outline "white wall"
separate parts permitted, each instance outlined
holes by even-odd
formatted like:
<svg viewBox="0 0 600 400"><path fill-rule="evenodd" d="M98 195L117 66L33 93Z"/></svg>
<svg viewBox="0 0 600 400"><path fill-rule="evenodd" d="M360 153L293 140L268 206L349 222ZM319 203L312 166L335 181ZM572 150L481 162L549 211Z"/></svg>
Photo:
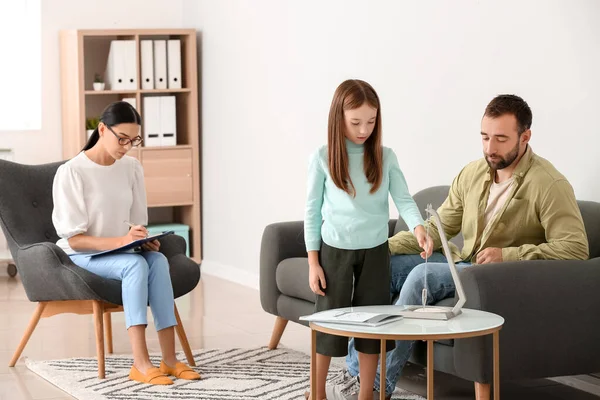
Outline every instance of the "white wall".
<svg viewBox="0 0 600 400"><path fill-rule="evenodd" d="M60 72L59 31L63 29L107 29L130 28L181 28L183 19L182 0L112 0L92 1L70 0L41 0L42 43L42 130L35 131L0 132L0 147L14 148L14 157L16 162L36 164L62 160L62 151Z"/></svg>
<svg viewBox="0 0 600 400"><path fill-rule="evenodd" d="M519 0L501 1L462 0L458 1L289 1L269 0L237 1L183 0L184 25L201 31L201 73L203 152L203 268L255 286L258 273L260 240L263 229L270 222L303 219L307 157L312 150L326 141L327 112L335 87L346 78L361 78L371 83L381 96L384 143L395 149L412 193L431 185L448 184L466 162L481 157L480 118L487 103L498 93L518 93L528 101L534 113L532 148L551 161L570 179L579 198L600 201L598 150L600 146L599 129L595 115L600 108L600 16L600 2L594 0L532 1Z"/></svg>
<svg viewBox="0 0 600 400"><path fill-rule="evenodd" d="M261 233L270 222L303 219L307 155L326 140L327 113L334 90L342 80L353 77L369 80L381 96L384 127L384 143L396 150L412 193L431 185L447 184L465 163L480 156L479 123L485 104L498 93L517 93L527 99L534 113L532 146L537 153L551 160L571 181L579 198L600 201L599 166L600 133L594 115L600 107L600 26L593 24L600 16L600 2L593 0L532 1L514 0L499 2L477 0L437 1L311 1L109 0L94 4L75 0L42 0L42 130L38 132L0 132L0 146L14 148L17 162L40 163L61 159L61 116L58 31L71 28L197 28L201 34L201 73L203 152L203 241L204 271L222 274L251 285L256 285Z"/></svg>
<svg viewBox="0 0 600 400"><path fill-rule="evenodd" d="M35 131L0 132L0 147L13 149L15 162L30 164L38 164L62 160L61 92L60 87L60 74L59 31L63 29L117 29L140 28L181 28L183 16L182 0L104 0L100 2L75 0L41 0L42 89L42 130ZM6 249L5 236L0 230L0 252ZM2 114L1 118L11 118Z"/></svg>

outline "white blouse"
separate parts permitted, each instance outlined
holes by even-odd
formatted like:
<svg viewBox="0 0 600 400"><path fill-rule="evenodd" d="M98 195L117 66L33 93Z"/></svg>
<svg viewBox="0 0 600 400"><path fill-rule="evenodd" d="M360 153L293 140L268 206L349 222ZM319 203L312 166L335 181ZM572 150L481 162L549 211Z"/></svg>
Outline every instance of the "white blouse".
<svg viewBox="0 0 600 400"><path fill-rule="evenodd" d="M147 203L142 166L138 160L132 157L126 156L109 166L103 166L91 161L83 151L79 154L59 167L55 176L53 186L53 195L54 207L52 217L53 223L60 239L56 244L68 254L78 253L68 245L68 238L83 233L90 236L101 237L119 237L127 234L129 227L125 221L145 226L148 220Z"/></svg>

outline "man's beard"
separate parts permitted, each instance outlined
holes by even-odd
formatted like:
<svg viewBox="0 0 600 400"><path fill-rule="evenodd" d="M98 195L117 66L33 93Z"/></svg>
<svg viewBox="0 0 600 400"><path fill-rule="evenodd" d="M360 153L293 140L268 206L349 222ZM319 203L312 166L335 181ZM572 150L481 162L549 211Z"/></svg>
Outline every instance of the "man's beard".
<svg viewBox="0 0 600 400"><path fill-rule="evenodd" d="M498 159L495 161L490 160L489 156L484 154L486 161L490 167L494 170L500 170L505 168L511 165L515 161L519 154L520 147L520 143L518 141L516 145L508 154L504 155L506 156L494 155Z"/></svg>

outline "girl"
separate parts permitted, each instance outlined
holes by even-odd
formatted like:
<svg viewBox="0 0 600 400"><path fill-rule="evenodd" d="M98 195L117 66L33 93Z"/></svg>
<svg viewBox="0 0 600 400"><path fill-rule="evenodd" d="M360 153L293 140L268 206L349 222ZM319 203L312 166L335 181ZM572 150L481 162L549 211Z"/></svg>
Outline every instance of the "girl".
<svg viewBox="0 0 600 400"><path fill-rule="evenodd" d="M328 127L328 144L318 149L312 156L309 163L307 204L305 215L305 243L309 258L309 286L316 295L315 311L354 306L390 304L390 258L387 240L389 215L388 196L389 192L401 216L415 235L420 246L428 252L432 244L423 227L423 219L409 192L395 154L391 149L382 146L380 101L374 89L366 82L359 80L347 80L337 88L330 109ZM325 399L325 385L331 357L344 357L347 353L347 338L319 333L317 334L316 385L317 399ZM374 382L380 349L379 341L356 338L355 346L359 354L360 400L372 399ZM387 351L394 349L394 341L387 341Z"/></svg>
<svg viewBox="0 0 600 400"><path fill-rule="evenodd" d="M160 243L156 240L145 244L141 253L120 253L90 258L88 253L116 248L135 240L146 237L148 233L143 226L147 223L147 206L142 166L137 159L125 155L134 146L138 146L143 142L139 134L141 119L139 113L128 102L116 102L108 106L103 112L98 126L81 152L58 168L53 185L53 223L60 239L57 243L70 257L75 264L103 278L122 280L122 296L127 329L133 352L134 362L129 375L130 379L151 384L165 385L174 383L166 374L185 379L199 379L200 375L176 359L174 333L176 322L174 311L174 298L167 258L159 252ZM150 361L145 338L147 307L149 302L153 314L163 358L159 368L155 368ZM136 224L130 228L130 221Z"/></svg>

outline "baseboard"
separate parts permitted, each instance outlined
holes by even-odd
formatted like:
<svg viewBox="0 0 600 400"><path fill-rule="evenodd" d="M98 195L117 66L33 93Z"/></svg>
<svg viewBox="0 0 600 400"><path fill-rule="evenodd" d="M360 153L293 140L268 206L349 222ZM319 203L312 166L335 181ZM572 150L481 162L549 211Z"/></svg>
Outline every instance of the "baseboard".
<svg viewBox="0 0 600 400"><path fill-rule="evenodd" d="M203 260L201 266L201 273L217 277L249 287L254 289L259 290L259 275L231 266L208 260Z"/></svg>

